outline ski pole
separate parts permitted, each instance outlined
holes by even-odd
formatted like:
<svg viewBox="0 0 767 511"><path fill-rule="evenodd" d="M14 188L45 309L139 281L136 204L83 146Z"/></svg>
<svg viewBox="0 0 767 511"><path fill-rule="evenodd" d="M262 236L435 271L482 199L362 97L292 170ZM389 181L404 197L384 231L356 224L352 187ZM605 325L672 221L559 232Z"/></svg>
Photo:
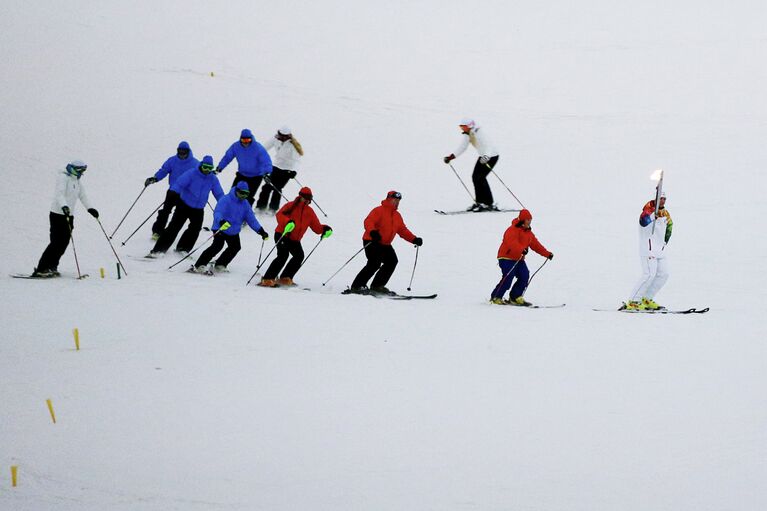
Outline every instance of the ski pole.
<svg viewBox="0 0 767 511"><path fill-rule="evenodd" d="M265 240L266 239L262 238L262 244L259 253L258 261L258 265L262 264L261 263L262 255L265 242Z"/></svg>
<svg viewBox="0 0 767 511"><path fill-rule="evenodd" d="M221 231L214 231L212 235L208 237L205 241L201 243L187 254L181 259L172 265L167 268L167 270L170 270L188 258L194 253L207 243Z"/></svg>
<svg viewBox="0 0 767 511"><path fill-rule="evenodd" d="M306 263L309 258L318 247L323 240L324 238L321 236L319 241L318 242L304 259L301 264L296 271L296 272Z"/></svg>
<svg viewBox="0 0 767 511"><path fill-rule="evenodd" d="M112 239L130 212L136 204L144 192L148 188L145 185L139 194L127 211L118 224L111 235L107 236L110 240Z"/></svg>
<svg viewBox="0 0 767 511"><path fill-rule="evenodd" d="M318 203L313 198L312 201L317 208L321 211L323 215L327 218L328 216ZM293 178L300 187L304 187L303 186L297 178Z"/></svg>
<svg viewBox="0 0 767 511"><path fill-rule="evenodd" d="M410 283L409 284L407 288L408 291L411 291L411 288L417 263L419 250L419 246L416 246L416 252L413 269L411 275Z"/></svg>
<svg viewBox="0 0 767 511"><path fill-rule="evenodd" d="M215 212L214 208L212 207L208 199L207 204L211 211L212 212L216 213Z"/></svg>
<svg viewBox="0 0 767 511"><path fill-rule="evenodd" d="M534 277L545 265L550 259L546 258L539 268L536 270L530 278L522 293L522 297L523 296L527 288Z"/></svg>
<svg viewBox="0 0 767 511"><path fill-rule="evenodd" d="M249 285L253 278L255 277L262 266L266 262L273 251L278 247L282 240L286 238L286 233L283 232L283 234L280 238L275 244L273 248L269 251L265 257L264 256L263 262L259 262L258 266L252 275L247 282L245 286Z"/></svg>
<svg viewBox="0 0 767 511"><path fill-rule="evenodd" d="M78 279L82 279L84 278L81 273L78 258L76 252L75 242L74 242L72 226L70 223L71 216L66 214L66 220L69 231L71 244L72 244L74 259L75 259L76 267L78 275Z"/></svg>
<svg viewBox="0 0 767 511"><path fill-rule="evenodd" d="M477 204L477 202L467 187L464 182L460 177L456 170L451 163L448 163L448 164L459 181L470 197L474 204Z"/></svg>
<svg viewBox="0 0 767 511"><path fill-rule="evenodd" d="M514 198L520 205L524 210L526 208L505 183L492 168L486 163L484 164L490 171L501 183Z"/></svg>
<svg viewBox="0 0 767 511"><path fill-rule="evenodd" d="M121 243L122 246L125 246L128 241L132 238L145 223L150 220L155 213L163 206L164 202L164 200L156 209L138 226L128 238Z"/></svg>
<svg viewBox="0 0 767 511"><path fill-rule="evenodd" d="M369 241L359 250L347 261L332 275L324 282L323 281L322 286L324 286L347 265L361 252L366 248L373 242Z"/></svg>
<svg viewBox="0 0 767 511"><path fill-rule="evenodd" d="M118 263L122 268L124 275L128 276L128 274L124 266L115 250L110 238L107 234L99 218L96 219L101 229L104 234L111 249L116 258Z"/></svg>

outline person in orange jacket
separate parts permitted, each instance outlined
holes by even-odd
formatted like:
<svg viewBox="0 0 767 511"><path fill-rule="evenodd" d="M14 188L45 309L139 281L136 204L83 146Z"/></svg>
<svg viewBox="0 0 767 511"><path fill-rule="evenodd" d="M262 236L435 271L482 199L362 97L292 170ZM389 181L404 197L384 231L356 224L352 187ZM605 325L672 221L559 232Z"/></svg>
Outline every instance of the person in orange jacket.
<svg viewBox="0 0 767 511"><path fill-rule="evenodd" d="M540 255L549 259L553 259L553 253L546 249L537 239L533 233L530 226L532 219L532 215L527 209L523 209L504 233L503 240L497 255L498 261L502 274L502 278L491 294L491 303L498 304L508 303L512 305L530 306L529 302L525 301L523 295L529 281L529 271L524 259L530 247ZM504 302L503 297L511 286L510 298L508 302ZM517 279L512 288L513 278Z"/></svg>
<svg viewBox="0 0 767 511"><path fill-rule="evenodd" d="M304 256L301 240L308 228L325 238L331 236L333 231L330 226L321 224L314 210L310 206L313 198L312 189L303 186L295 200L287 203L276 214L278 223L275 232L274 238L277 245L277 255L258 284L263 287L294 286L293 278L303 262ZM281 277L277 279L279 271L282 270ZM286 266L289 255L292 257Z"/></svg>
<svg viewBox="0 0 767 511"><path fill-rule="evenodd" d="M396 191L388 191L386 199L381 201L381 205L375 208L369 213L364 222L365 231L363 235L363 242L367 263L355 278L351 286L351 291L357 293L365 293L369 291L377 293L393 294L385 287L399 261L392 245L393 238L397 235L419 247L423 244L421 237L416 237L406 226L398 209L402 195ZM369 290L367 284L370 279L375 274Z"/></svg>

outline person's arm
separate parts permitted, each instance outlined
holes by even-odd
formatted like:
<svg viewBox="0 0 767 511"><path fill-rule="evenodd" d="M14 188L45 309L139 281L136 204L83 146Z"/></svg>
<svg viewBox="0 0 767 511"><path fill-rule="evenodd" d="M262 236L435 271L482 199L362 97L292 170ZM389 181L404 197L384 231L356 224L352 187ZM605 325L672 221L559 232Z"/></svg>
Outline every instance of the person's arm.
<svg viewBox="0 0 767 511"><path fill-rule="evenodd" d="M219 172L223 170L232 160L235 156L235 149L237 142L229 147L220 161L217 167Z"/></svg>
<svg viewBox="0 0 767 511"><path fill-rule="evenodd" d="M154 175L155 181L160 181L170 173L171 169L171 159L173 158L168 158L163 164L160 169L158 169Z"/></svg>
<svg viewBox="0 0 767 511"><path fill-rule="evenodd" d="M218 202L224 195L224 193L220 183L217 177L213 176L214 181L212 189L212 193Z"/></svg>
<svg viewBox="0 0 767 511"><path fill-rule="evenodd" d="M532 237L531 241L530 246L535 252L544 257L549 258L553 255L550 251L543 246L537 239L534 234L531 233Z"/></svg>

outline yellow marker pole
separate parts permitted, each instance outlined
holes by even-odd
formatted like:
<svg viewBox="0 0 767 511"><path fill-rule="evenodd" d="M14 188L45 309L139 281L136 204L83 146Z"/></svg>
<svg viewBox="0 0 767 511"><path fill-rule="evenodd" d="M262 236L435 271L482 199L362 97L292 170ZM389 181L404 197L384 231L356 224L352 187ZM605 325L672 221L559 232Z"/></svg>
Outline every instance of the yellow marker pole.
<svg viewBox="0 0 767 511"><path fill-rule="evenodd" d="M79 336L79 332L78 328L74 328L73 330L73 334L76 348L76 350L80 350Z"/></svg>
<svg viewBox="0 0 767 511"><path fill-rule="evenodd" d="M55 414L53 408L51 399L47 399L46 401L52 420L52 421L54 424L56 423L56 419Z"/></svg>
<svg viewBox="0 0 767 511"><path fill-rule="evenodd" d="M16 487L17 485L18 466L13 465L15 466L11 466L12 487Z"/></svg>
<svg viewBox="0 0 767 511"><path fill-rule="evenodd" d="M100 275L103 280L105 277L105 270L102 266L102 268L100 268Z"/></svg>

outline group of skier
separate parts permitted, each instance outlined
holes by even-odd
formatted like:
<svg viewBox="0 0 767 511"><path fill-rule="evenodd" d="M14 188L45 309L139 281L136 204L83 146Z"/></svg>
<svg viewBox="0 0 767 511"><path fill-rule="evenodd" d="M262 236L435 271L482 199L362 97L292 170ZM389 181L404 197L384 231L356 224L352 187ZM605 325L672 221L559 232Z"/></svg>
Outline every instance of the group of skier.
<svg viewBox="0 0 767 511"><path fill-rule="evenodd" d="M241 248L240 231L246 224L265 240L270 238L252 210L275 213L277 224L273 237L277 254L258 284L263 287L294 286L293 278L305 260L301 240L309 228L323 240L332 235L332 228L320 222L312 207L313 195L311 188L302 186L296 198L280 207L283 188L289 180L296 178L303 149L287 126L283 126L264 146L257 142L249 129L242 129L239 140L229 146L217 167L209 154L197 161L187 141L179 142L175 155L167 159L156 173L144 181L145 188L168 176L169 187L152 228L153 247L147 257L155 258L169 250L184 225L189 224L176 245L176 252L188 255L197 241L211 193L217 202L213 209L212 242L199 256L188 271L198 273L224 272ZM387 295L396 294L385 287L399 262L392 243L396 235L420 248L424 241L409 230L398 210L402 195L399 191L391 191L364 219L363 248L367 261L353 281L347 293ZM670 238L673 224L665 206L666 198L664 193L646 204L639 218L641 278L621 309L632 311L661 309L653 299L669 277L664 250ZM532 305L523 298L531 277L525 259L530 249L548 260L554 255L538 241L531 228L532 215L528 209L522 209L504 233L496 256L502 277L490 294L490 303L523 306ZM100 213L89 204L81 179L88 166L80 160L73 160L57 175L56 188L50 214L50 241L31 277L58 277L58 264L70 241L74 224L74 209L78 198L96 220ZM476 198L467 211L478 212L497 210L487 179L500 158L483 130L471 119L462 119L459 125L463 138L457 149L443 159L448 164L473 144L479 154L472 175ZM225 194L217 176L236 158L238 166L230 191ZM255 196L263 181L264 185L256 203ZM268 153L272 148L276 151L274 161Z"/></svg>

